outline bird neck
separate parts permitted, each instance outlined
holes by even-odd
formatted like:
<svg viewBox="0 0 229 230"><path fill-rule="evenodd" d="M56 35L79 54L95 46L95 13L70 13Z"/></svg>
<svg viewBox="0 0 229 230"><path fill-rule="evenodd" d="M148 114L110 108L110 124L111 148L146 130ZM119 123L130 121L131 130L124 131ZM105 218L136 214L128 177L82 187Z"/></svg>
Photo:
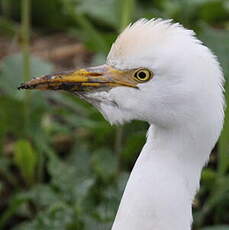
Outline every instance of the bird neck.
<svg viewBox="0 0 229 230"><path fill-rule="evenodd" d="M135 230L139 229L146 230L190 230L192 221L192 202L199 185L200 176L202 168L208 158L212 146L206 141L200 142L207 130L204 129L197 132L193 128L192 130L188 127L167 129L156 127L151 125L148 132L147 141L132 171L121 201L118 212L113 225L112 230Z"/></svg>

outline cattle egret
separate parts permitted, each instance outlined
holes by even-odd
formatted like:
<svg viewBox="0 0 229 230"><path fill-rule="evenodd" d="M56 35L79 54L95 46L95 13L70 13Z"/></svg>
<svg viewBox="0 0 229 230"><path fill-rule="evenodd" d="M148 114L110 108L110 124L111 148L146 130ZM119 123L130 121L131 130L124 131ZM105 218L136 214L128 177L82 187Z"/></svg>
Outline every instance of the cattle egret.
<svg viewBox="0 0 229 230"><path fill-rule="evenodd" d="M52 74L33 79L18 88L23 89L65 90L75 93L96 107L110 123L114 124L127 122L135 119L145 121L150 124L147 136L147 140L134 166L127 184L113 225L112 230L190 230L192 221L192 204L195 194L199 187L201 171L208 159L209 155L217 140L223 125L224 115L223 76L219 63L211 51L196 38L194 32L186 29L177 23L173 23L169 20L155 19L149 20L141 19L126 28L118 37L112 46L107 58L106 64L95 67L86 68L73 71Z"/></svg>

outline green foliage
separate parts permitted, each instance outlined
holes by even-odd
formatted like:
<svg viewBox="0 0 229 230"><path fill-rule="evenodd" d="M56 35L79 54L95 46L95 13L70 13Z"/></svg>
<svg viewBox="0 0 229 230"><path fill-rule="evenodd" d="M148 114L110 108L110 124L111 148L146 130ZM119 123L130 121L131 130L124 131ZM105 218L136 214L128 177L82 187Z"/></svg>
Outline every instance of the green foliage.
<svg viewBox="0 0 229 230"><path fill-rule="evenodd" d="M93 153L92 160L93 168L96 174L100 177L105 181L108 181L116 174L118 165L118 160L116 156L110 151L106 149L100 149Z"/></svg>
<svg viewBox="0 0 229 230"><path fill-rule="evenodd" d="M225 230L229 229L229 225L215 225L217 226L207 227L201 228L201 230Z"/></svg>
<svg viewBox="0 0 229 230"><path fill-rule="evenodd" d="M226 101L228 101L228 92L227 88L228 88L229 66L228 58L229 48L229 31L225 30L225 31L217 29L210 28L210 27L206 25L202 25L201 27L202 29L200 35L199 35L202 40L214 51L217 56L222 66L224 74L226 78L225 89L226 89L225 93ZM229 165L229 143L228 139L229 135L228 111L228 107L227 106L225 113L225 118L224 129L221 135L221 137L219 143L219 158L220 158L218 170L223 173L228 169Z"/></svg>
<svg viewBox="0 0 229 230"><path fill-rule="evenodd" d="M34 181L35 173L37 162L37 155L36 153L29 142L26 140L18 140L15 144L15 156L14 154L15 159L15 163L20 170L22 175L24 178L26 182L31 183Z"/></svg>
<svg viewBox="0 0 229 230"><path fill-rule="evenodd" d="M109 125L96 110L76 97L65 93L48 93L34 92L26 94L16 89L23 80L23 58L21 54L5 57L0 64L0 194L3 198L0 204L0 229L31 230L49 229L62 230L101 230L109 229L113 220L130 171L138 154L144 143L147 124L140 122L133 122L124 126L124 130ZM228 90L229 64L228 60L229 48L229 40L228 21L229 9L226 0L162 0L158 1L110 0L105 1L77 0L42 0L38 1L32 0L32 14L33 30L42 33L51 33L56 30L66 32L78 37L90 50L96 52L91 63L103 64L106 53L117 34L121 30L132 20L142 17L150 18L155 17L172 18L197 32L198 37L213 50L218 57L225 73L226 83L226 97L228 102ZM197 204L194 208L194 228L202 230L225 230L229 228L229 140L229 117L227 108L224 129L214 154L215 158L203 172L201 189L197 197ZM1 18L0 23L0 32L10 37L19 36L19 20L21 13L20 6L22 1L4 0L0 5ZM31 76L38 76L52 72L53 68L51 64L32 56L30 56L30 68Z"/></svg>
<svg viewBox="0 0 229 230"><path fill-rule="evenodd" d="M17 54L9 57L6 57L0 64L0 80L1 78L0 85L2 92L3 90L3 95L7 95L13 98L18 99L23 99L24 94L17 90L15 90L23 81L23 60L21 55ZM52 72L52 65L48 63L41 60L35 57L32 57L30 61L31 69L31 75L34 76L40 76L48 72Z"/></svg>

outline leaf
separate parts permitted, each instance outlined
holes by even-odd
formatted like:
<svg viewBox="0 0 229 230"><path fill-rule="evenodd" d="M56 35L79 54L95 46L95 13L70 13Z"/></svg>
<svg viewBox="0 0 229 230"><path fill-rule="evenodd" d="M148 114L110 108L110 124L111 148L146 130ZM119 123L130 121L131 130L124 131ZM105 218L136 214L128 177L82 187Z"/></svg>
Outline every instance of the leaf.
<svg viewBox="0 0 229 230"><path fill-rule="evenodd" d="M106 41L100 32L97 30L95 28L91 22L83 13L78 11L77 6L76 8L74 2L72 2L68 0L66 0L64 6L65 10L74 20L78 25L82 28L83 32L82 34L85 34L84 39L85 41L90 42L93 44L96 44L96 46L92 45L93 48L98 51L101 50L99 51L107 52L108 50L108 46Z"/></svg>
<svg viewBox="0 0 229 230"><path fill-rule="evenodd" d="M119 20L117 13L117 1L115 0L94 0L92 5L92 3L91 0L82 0L77 6L77 11L81 13L86 14L92 18L96 19L97 20L101 23L102 23L118 28L119 23L118 19Z"/></svg>
<svg viewBox="0 0 229 230"><path fill-rule="evenodd" d="M122 152L122 157L127 161L131 161L133 158L134 157L136 158L139 154L141 151L143 144L144 146L145 140L145 132L136 132L129 135L128 136L125 145Z"/></svg>
<svg viewBox="0 0 229 230"><path fill-rule="evenodd" d="M203 183L204 187L210 190L215 186L215 182L216 182L217 175L216 171L213 170L209 168L205 168L202 173L201 182Z"/></svg>
<svg viewBox="0 0 229 230"><path fill-rule="evenodd" d="M229 229L229 225L215 225L217 226L211 226L202 228L199 230L228 230Z"/></svg>
<svg viewBox="0 0 229 230"><path fill-rule="evenodd" d="M24 132L23 125L24 127L23 122L24 119L23 114L23 103L13 98L5 96L0 96L0 109L1 107L0 114L0 136L5 134L6 132L10 132L15 134L19 136L23 135L23 130ZM16 118L17 116L17 120Z"/></svg>
<svg viewBox="0 0 229 230"><path fill-rule="evenodd" d="M228 39L229 41L229 31L224 30L216 29L210 27L205 24L202 24L201 27L201 31L198 35L198 36L218 57L220 62L222 66L224 71L225 77L229 77L229 63L228 59L229 47Z"/></svg>
<svg viewBox="0 0 229 230"><path fill-rule="evenodd" d="M112 225L112 223L110 222L106 223L108 222L103 223L99 221L92 217L86 216L84 216L83 219L85 226L84 224L84 229L87 230L106 230L111 229Z"/></svg>
<svg viewBox="0 0 229 230"><path fill-rule="evenodd" d="M90 157L89 151L85 145L84 146L80 146L77 142L73 148L71 155L68 160L69 164L76 168L75 169L79 177L86 177L91 175L90 160L91 155Z"/></svg>
<svg viewBox="0 0 229 230"><path fill-rule="evenodd" d="M18 210L27 200L27 197L23 196L19 196L17 195L12 198L11 199L6 210L1 214L0 219L0 229L4 229L3 228L6 224L7 222Z"/></svg>
<svg viewBox="0 0 229 230"><path fill-rule="evenodd" d="M223 176L218 176L217 181L215 186L212 186L210 193L211 191L211 193L207 198L204 203L201 209L201 211L195 221L198 226L202 226L204 222L204 221L208 216L210 213L214 211L214 215L216 216L219 208L221 212L221 207L223 211L224 209L223 213L227 214L227 207L223 207L226 203L227 205L227 200L229 188L229 179L226 177L228 176L222 177ZM222 213L221 216L222 218Z"/></svg>
<svg viewBox="0 0 229 230"><path fill-rule="evenodd" d="M86 197L95 181L94 177L92 175L91 177L78 173L82 170L76 169L78 168L74 165L68 164L61 161L55 156L54 156L49 159L48 170L52 178L51 184L57 188L62 194L63 195L63 199L68 202L72 202L80 204Z"/></svg>
<svg viewBox="0 0 229 230"><path fill-rule="evenodd" d="M21 54L17 54L4 58L0 65L0 89L3 96L1 96L0 101L1 110L0 113L0 132L7 133L11 133L20 137L28 136L32 137L38 133L41 135L40 121L44 112L48 110L48 107L44 98L44 94L40 92L33 92L26 95L30 97L23 98L26 94L22 91L17 90L17 88L23 81L23 69L22 71L23 62ZM37 58L31 57L31 76L38 76L48 72L52 71L52 67L48 62L44 62Z"/></svg>
<svg viewBox="0 0 229 230"><path fill-rule="evenodd" d="M37 155L36 153L29 142L26 140L18 140L15 144L15 154L14 159L15 163L20 170L20 171L26 182L30 184L30 183L34 182L35 177L35 173L37 164Z"/></svg>
<svg viewBox="0 0 229 230"><path fill-rule="evenodd" d="M60 202L53 205L48 209L39 213L31 222L26 222L13 229L16 230L23 230L27 229L32 230L52 230L77 229L75 228L70 228L70 227L75 219L74 213L73 209L64 203Z"/></svg>
<svg viewBox="0 0 229 230"><path fill-rule="evenodd" d="M220 21L223 21L227 19L228 17L228 9L226 9L226 1L218 0L212 0L210 1L206 1L202 6L199 13L199 17L205 21L206 22L210 23L219 24Z"/></svg>
<svg viewBox="0 0 229 230"><path fill-rule="evenodd" d="M59 194L51 187L53 186L42 184L37 184L37 185L32 187L28 192L23 192L23 195L26 196L35 203L37 207L42 208L47 208L54 204L59 202L60 200Z"/></svg>
<svg viewBox="0 0 229 230"><path fill-rule="evenodd" d="M23 94L22 92L17 90L17 88L23 81L23 62L22 55L19 54L15 55L9 56L3 59L0 66L0 87L2 91L6 94L11 96L17 99L21 99L23 98ZM52 65L39 59L40 58L32 57L31 58L30 62L31 66L31 76L34 77L40 76L51 72L53 68Z"/></svg>
<svg viewBox="0 0 229 230"><path fill-rule="evenodd" d="M109 149L99 149L94 152L92 158L92 166L94 169L97 175L99 176L106 181L110 179L113 175L114 176L117 171L118 167L118 163L117 158Z"/></svg>
<svg viewBox="0 0 229 230"><path fill-rule="evenodd" d="M228 104L229 100L229 62L228 58L229 48L229 31L225 31L211 28L205 25L202 25L202 31L200 34L200 38L205 42L207 46L211 48L218 57L220 62L222 66L226 81L225 87L226 91L225 94L226 100L226 104ZM218 171L222 174L228 170L229 166L229 144L228 140L229 132L229 107L227 106L225 113L224 129L223 129L219 142L219 154Z"/></svg>

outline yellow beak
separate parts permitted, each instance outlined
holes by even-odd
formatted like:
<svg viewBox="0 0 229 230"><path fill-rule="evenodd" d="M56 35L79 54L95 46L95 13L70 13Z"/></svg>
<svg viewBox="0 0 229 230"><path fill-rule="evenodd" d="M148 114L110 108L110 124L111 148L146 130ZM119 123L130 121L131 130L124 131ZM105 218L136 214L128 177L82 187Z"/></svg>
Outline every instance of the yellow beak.
<svg viewBox="0 0 229 230"><path fill-rule="evenodd" d="M27 82L20 85L17 89L29 89L52 90L63 90L72 92L77 91L88 91L105 87L111 88L112 87L123 86L137 88L137 83L129 77L129 71L121 71L107 65L100 65L102 66L93 67L71 71L51 74L47 75L37 78L35 78Z"/></svg>

